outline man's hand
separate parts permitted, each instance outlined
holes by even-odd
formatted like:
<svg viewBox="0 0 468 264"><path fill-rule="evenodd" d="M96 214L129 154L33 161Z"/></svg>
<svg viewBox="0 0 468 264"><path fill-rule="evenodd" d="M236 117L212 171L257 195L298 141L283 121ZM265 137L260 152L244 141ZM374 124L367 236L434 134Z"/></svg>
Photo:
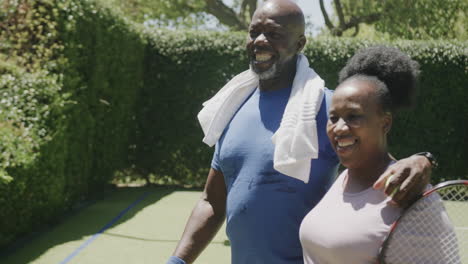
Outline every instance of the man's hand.
<svg viewBox="0 0 468 264"><path fill-rule="evenodd" d="M426 157L418 155L414 155L407 158L402 159L391 165L387 169L374 184L374 189L383 189L388 196L392 196L392 203L404 208L408 206L418 197L422 194L425 188L430 181L431 172L432 168L431 164Z"/></svg>

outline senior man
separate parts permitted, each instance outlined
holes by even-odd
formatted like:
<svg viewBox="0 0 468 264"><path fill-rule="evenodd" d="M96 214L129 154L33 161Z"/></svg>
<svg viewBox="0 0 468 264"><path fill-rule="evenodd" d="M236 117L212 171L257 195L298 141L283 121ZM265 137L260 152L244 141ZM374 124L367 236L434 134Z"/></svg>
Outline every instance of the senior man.
<svg viewBox="0 0 468 264"><path fill-rule="evenodd" d="M250 69L236 76L221 89L213 98L206 102L198 117L205 135L203 141L209 145L216 145L211 166L202 196L193 210L180 241L168 263L192 263L214 237L226 217L227 221L226 231L231 243L232 263L237 264L277 263L288 264L304 263L299 238L299 226L304 216L318 203L333 181L337 172L338 160L328 140L326 133L327 113L332 91L324 87L324 82L309 66L306 57L300 53L306 42L304 34L304 17L301 10L294 2L287 0L269 0L258 8L254 14L248 32L247 50L250 60ZM389 167L374 187L384 189L387 194L400 185L399 191L392 199L402 205L414 198L429 181L431 165L428 159L419 155L413 155ZM390 174L394 176L386 188L383 183Z"/></svg>

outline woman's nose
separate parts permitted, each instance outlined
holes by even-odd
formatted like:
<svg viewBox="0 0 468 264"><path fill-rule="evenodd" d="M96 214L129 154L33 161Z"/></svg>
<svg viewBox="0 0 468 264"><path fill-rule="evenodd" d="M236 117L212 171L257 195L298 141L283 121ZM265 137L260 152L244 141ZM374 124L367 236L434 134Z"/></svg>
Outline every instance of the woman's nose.
<svg viewBox="0 0 468 264"><path fill-rule="evenodd" d="M336 134L340 134L348 131L349 129L349 127L345 121L341 118L336 122L335 126L334 131Z"/></svg>

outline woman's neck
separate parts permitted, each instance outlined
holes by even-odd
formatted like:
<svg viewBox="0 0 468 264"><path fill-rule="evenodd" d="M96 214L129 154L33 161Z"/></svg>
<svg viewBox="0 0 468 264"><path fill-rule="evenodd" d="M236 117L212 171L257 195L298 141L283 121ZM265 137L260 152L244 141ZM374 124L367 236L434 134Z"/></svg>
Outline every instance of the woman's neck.
<svg viewBox="0 0 468 264"><path fill-rule="evenodd" d="M368 161L369 166L357 168L348 168L348 174L344 183L344 188L345 192L355 193L360 192L367 189L371 187L380 176L387 168L391 161L393 160L389 154L390 153L385 152L380 155L376 155L374 159Z"/></svg>

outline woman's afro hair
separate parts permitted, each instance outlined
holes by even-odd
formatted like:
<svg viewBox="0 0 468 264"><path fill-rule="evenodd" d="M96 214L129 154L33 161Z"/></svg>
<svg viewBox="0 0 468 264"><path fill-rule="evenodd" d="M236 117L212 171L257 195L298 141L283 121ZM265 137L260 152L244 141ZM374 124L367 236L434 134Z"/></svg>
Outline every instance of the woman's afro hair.
<svg viewBox="0 0 468 264"><path fill-rule="evenodd" d="M355 76L364 76L375 77L384 83L390 94L392 106L392 110L397 110L403 108L410 107L414 105L417 92L417 82L419 74L419 64L408 56L396 48L384 46L375 46L359 50L347 63L345 67L339 72L339 84Z"/></svg>

